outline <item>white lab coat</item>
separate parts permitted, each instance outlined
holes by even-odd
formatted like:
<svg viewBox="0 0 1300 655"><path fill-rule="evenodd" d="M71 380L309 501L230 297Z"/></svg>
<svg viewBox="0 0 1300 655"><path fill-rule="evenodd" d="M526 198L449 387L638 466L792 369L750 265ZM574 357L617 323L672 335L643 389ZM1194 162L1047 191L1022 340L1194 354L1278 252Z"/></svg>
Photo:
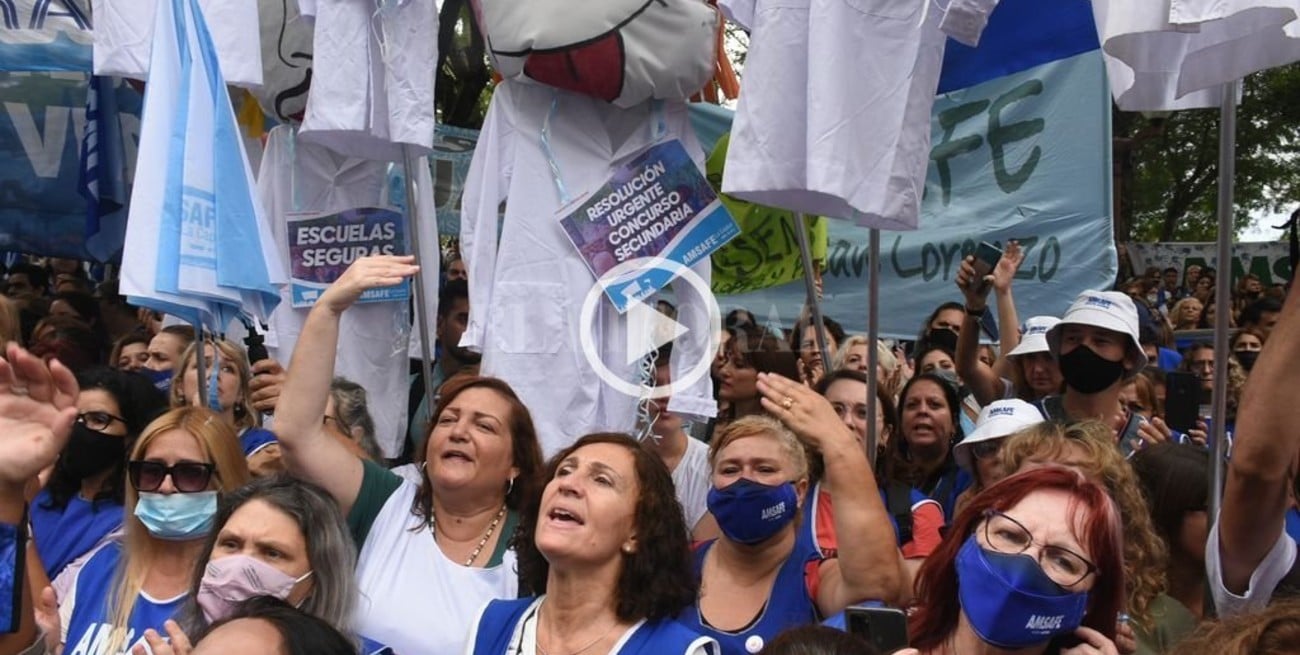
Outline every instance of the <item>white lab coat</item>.
<svg viewBox="0 0 1300 655"><path fill-rule="evenodd" d="M532 84L507 81L496 87L464 188L461 236L462 255L468 267L471 314L461 345L483 354L481 372L508 381L532 414L545 454L551 455L588 432L604 430L628 431L634 428L636 399L604 385L585 359L580 344L579 319L582 303L596 281L559 224L560 199L542 143L542 129L549 112L549 141L565 188L574 198L607 182L614 165L653 145L656 115L649 104L625 110L592 98ZM672 377L679 380L699 358L711 358L707 309L699 295L679 278L674 287L679 304L678 320L691 331L673 343ZM625 364L627 320L602 299L591 327L601 360L623 380L638 381L636 366ZM687 416L710 417L716 413L710 379L706 376L691 386L673 391L670 410ZM683 103L668 102L661 111L666 138L679 138L699 165L704 160ZM711 270L707 260L693 268L707 283ZM498 238L498 206L508 201Z"/></svg>
<svg viewBox="0 0 1300 655"><path fill-rule="evenodd" d="M294 139L291 126L280 125L269 133L257 188L271 221L272 231L284 261L289 265L286 215L295 212L330 212L369 206L389 207L388 164L340 155L320 145ZM376 440L387 457L399 455L405 439L409 389L407 336L410 332L406 302L358 303L341 317L335 374L357 382L367 390L368 409L375 423ZM418 222L421 242L422 277L431 318L436 315L439 266L437 223L428 166L421 166L417 180L420 189ZM292 309L288 286L281 293L282 302L271 316L268 349L277 360L287 365L309 309Z"/></svg>
<svg viewBox="0 0 1300 655"><path fill-rule="evenodd" d="M1093 0L1093 10L1114 98L1120 108L1129 111L1164 111L1220 106L1222 96L1221 85L1254 72L1300 60L1300 0L1169 0L1133 2L1125 0Z"/></svg>
<svg viewBox="0 0 1300 655"><path fill-rule="evenodd" d="M930 152L931 112L948 34L974 44L997 0L962 0L945 9L934 2L900 2L896 0L723 0L724 11L751 28L750 50L746 62L746 78L735 117L722 186L724 192L749 201L809 214L851 219L859 224L884 229L916 229Z"/></svg>
<svg viewBox="0 0 1300 655"><path fill-rule="evenodd" d="M94 26L93 70L96 75L108 75L147 80L153 37L154 15L158 0L92 0ZM262 84L262 65L258 5L253 0L199 0L200 9L216 49L223 78L228 84L246 87L256 87Z"/></svg>
<svg viewBox="0 0 1300 655"><path fill-rule="evenodd" d="M320 0L302 5L304 15L314 12L313 71L306 112L300 135L302 140L323 144L340 153L377 160L401 161L401 144L412 146L420 156L431 152L435 129L434 100L435 65L437 60L438 12L434 0L409 0L379 3L359 0Z"/></svg>

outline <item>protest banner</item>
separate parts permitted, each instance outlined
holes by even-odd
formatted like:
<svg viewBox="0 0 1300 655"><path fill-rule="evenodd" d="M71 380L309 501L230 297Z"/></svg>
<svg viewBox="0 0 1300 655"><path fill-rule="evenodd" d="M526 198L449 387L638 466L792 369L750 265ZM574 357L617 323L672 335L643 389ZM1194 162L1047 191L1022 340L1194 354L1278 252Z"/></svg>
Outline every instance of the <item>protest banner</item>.
<svg viewBox="0 0 1300 655"><path fill-rule="evenodd" d="M880 327L884 337L915 338L926 315L943 302L962 300L953 280L963 257L973 253L981 240L1003 246L1010 238L1019 240L1026 254L1013 289L1023 315L1060 315L1081 290L1109 288L1117 271L1111 225L1109 93L1099 52L1093 51L938 96L932 112L932 149L919 229L913 232L881 232ZM868 230L842 220L829 221L830 244L824 269L823 312L853 331L866 331L868 296ZM754 312L762 323L789 326L798 316L806 295L802 284L790 284L761 291L718 298L724 310L741 306Z"/></svg>
<svg viewBox="0 0 1300 655"><path fill-rule="evenodd" d="M1191 265L1214 268L1222 272L1222 267L1218 265L1217 244L1212 242L1156 242L1152 243L1130 243L1126 244L1134 269L1139 273L1152 266L1164 269L1170 267L1178 269L1180 276L1180 284L1187 267ZM1232 244L1232 254L1231 273L1233 282L1248 273L1256 275L1265 284L1287 284L1291 278L1291 269L1288 244L1281 242L1247 242Z"/></svg>
<svg viewBox="0 0 1300 655"><path fill-rule="evenodd" d="M106 258L87 251L87 199L77 192L82 173L80 148L86 133L86 112L90 77L84 73L0 73L0 250L106 262ZM122 80L113 84L119 129L116 134L102 133L99 139L120 138L125 161L123 169L128 184L133 173L139 139L142 96ZM119 246L105 251L117 252L124 232L120 232L113 239ZM107 152L111 144L101 142L100 147Z"/></svg>
<svg viewBox="0 0 1300 655"><path fill-rule="evenodd" d="M91 9L89 0L0 0L0 71L68 71L87 72L91 71L93 36L91 29Z"/></svg>
<svg viewBox="0 0 1300 655"><path fill-rule="evenodd" d="M341 276L351 263L362 257L377 255L401 255L409 252L403 215L398 211L380 208L358 208L330 214L294 215L287 217L288 242L291 271L290 277L292 306L296 308L312 306L322 291ZM364 293L358 302L378 302L409 299L411 283L407 280L398 285L373 289Z"/></svg>
<svg viewBox="0 0 1300 655"><path fill-rule="evenodd" d="M708 256L739 233L739 229L679 140L670 140L655 146L617 167L608 182L561 210L561 226L597 279L617 266L636 259L660 257L688 267ZM606 284L604 290L621 314L631 305L669 284L674 276L667 267L646 266Z"/></svg>

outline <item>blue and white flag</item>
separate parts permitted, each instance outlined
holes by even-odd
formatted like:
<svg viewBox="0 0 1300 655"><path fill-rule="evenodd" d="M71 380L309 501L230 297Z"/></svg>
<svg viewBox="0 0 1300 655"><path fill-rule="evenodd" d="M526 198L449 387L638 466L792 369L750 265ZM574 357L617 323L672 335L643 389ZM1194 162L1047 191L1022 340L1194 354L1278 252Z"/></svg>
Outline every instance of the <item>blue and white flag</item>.
<svg viewBox="0 0 1300 655"><path fill-rule="evenodd" d="M122 289L135 303L169 313L221 333L239 313L249 313L263 321L279 300L277 284L285 284L283 268L253 190L253 178L211 39L195 0L163 0L158 3L136 174L122 272Z"/></svg>
<svg viewBox="0 0 1300 655"><path fill-rule="evenodd" d="M128 186L125 177L124 141L121 133L115 81L110 77L91 77L88 89L85 130L82 140L79 171L80 175L78 190L87 201L86 238L85 247L96 261L109 261L121 253L127 217Z"/></svg>

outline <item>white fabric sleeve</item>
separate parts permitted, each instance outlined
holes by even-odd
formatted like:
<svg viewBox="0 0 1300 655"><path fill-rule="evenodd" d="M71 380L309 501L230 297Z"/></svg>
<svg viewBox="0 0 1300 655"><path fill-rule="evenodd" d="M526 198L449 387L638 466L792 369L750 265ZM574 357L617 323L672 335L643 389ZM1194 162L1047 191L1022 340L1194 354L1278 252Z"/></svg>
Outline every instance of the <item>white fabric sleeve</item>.
<svg viewBox="0 0 1300 655"><path fill-rule="evenodd" d="M1281 531L1275 544L1251 574L1248 587L1241 596L1226 589L1222 577L1221 546L1218 528L1220 522L1216 521L1209 534L1206 550L1206 570L1212 598L1219 616L1223 618L1264 610L1277 586L1295 564L1297 553L1296 543L1285 531Z"/></svg>
<svg viewBox="0 0 1300 655"><path fill-rule="evenodd" d="M472 351L481 353L484 347L497 260L499 209L508 192L511 177L513 144L515 140L514 129L507 116L512 101L511 84L507 82L499 85L484 121L462 194L461 237L461 254L467 268L470 306L468 324L459 345Z"/></svg>
<svg viewBox="0 0 1300 655"><path fill-rule="evenodd" d="M940 29L945 33L962 44L973 47L978 45L982 32L987 24L989 16L998 3L998 0L951 0L940 24Z"/></svg>
<svg viewBox="0 0 1300 655"><path fill-rule="evenodd" d="M707 306L713 299L701 295L701 290L707 293L711 282L711 260L705 258L690 268L703 282L703 290L696 289L685 276L680 276L671 284L678 301L678 320L688 331L674 341L670 363L673 388L668 407L668 411L691 420L702 421L715 417L717 412L717 403L713 396L712 382L708 368L715 354L710 348L712 338L723 326L711 324ZM702 374L693 382L679 387L677 383L698 367L702 367Z"/></svg>

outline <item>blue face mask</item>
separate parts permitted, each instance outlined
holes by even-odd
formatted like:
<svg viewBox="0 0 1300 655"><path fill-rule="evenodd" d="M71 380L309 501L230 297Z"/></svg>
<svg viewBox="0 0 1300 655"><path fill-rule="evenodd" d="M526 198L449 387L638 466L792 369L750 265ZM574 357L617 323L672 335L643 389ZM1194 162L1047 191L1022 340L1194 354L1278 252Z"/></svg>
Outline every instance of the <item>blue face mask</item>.
<svg viewBox="0 0 1300 655"><path fill-rule="evenodd" d="M173 371L157 371L147 368L139 370L139 373L149 378L157 389L166 395L170 390Z"/></svg>
<svg viewBox="0 0 1300 655"><path fill-rule="evenodd" d="M759 543L772 537L793 520L798 508L797 494L793 484L788 482L773 486L763 484L743 478L721 489L711 488L707 496L707 506L725 536L735 542L751 545Z"/></svg>
<svg viewBox="0 0 1300 655"><path fill-rule="evenodd" d="M961 606L974 630L983 641L1001 648L1018 649L1045 643L1055 636L1071 633L1081 624L1086 612L1088 592L1069 592L1052 581L1034 558L1026 554L1009 554L983 549L972 534L961 548L955 561Z"/></svg>
<svg viewBox="0 0 1300 655"><path fill-rule="evenodd" d="M151 535L159 539L171 541L186 541L205 537L212 528L217 507L217 491L204 491L193 493L179 493L165 494L140 491L134 513Z"/></svg>

